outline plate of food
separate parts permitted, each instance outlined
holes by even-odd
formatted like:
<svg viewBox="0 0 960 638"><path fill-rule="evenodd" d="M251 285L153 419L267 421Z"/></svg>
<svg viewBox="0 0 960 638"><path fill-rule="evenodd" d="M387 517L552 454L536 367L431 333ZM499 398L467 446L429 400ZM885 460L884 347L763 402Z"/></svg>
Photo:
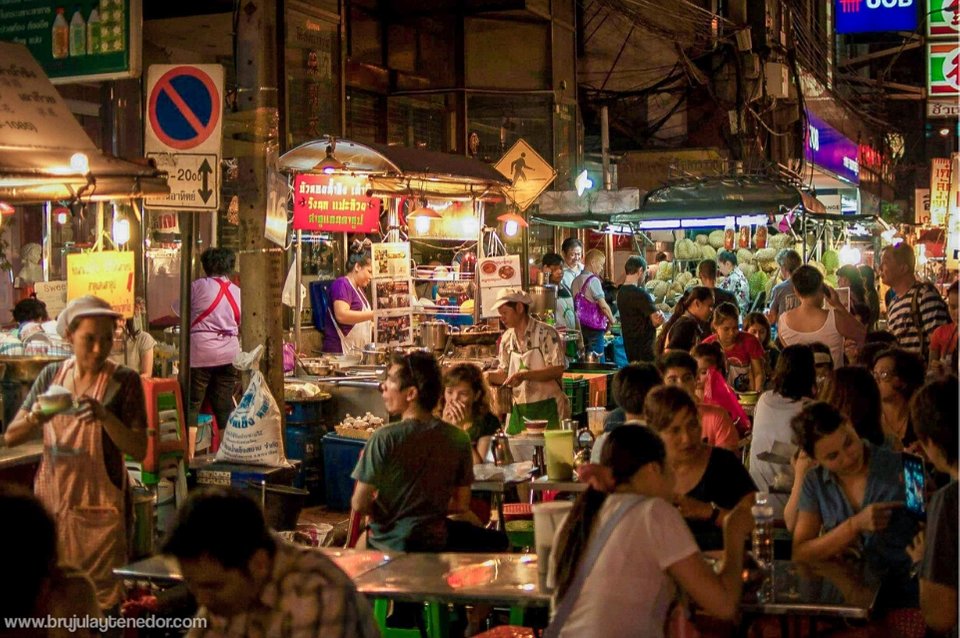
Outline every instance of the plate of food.
<svg viewBox="0 0 960 638"><path fill-rule="evenodd" d="M515 268L507 263L499 268L498 274L500 278L505 280L510 279L514 276L515 272Z"/></svg>
<svg viewBox="0 0 960 638"><path fill-rule="evenodd" d="M484 274L491 275L497 271L497 266L495 262L491 261L484 261L481 266L481 270Z"/></svg>
<svg viewBox="0 0 960 638"><path fill-rule="evenodd" d="M45 392L37 397L37 401L39 405L40 412L46 416L50 416L62 413L77 407L72 393L69 389L57 384L52 384Z"/></svg>

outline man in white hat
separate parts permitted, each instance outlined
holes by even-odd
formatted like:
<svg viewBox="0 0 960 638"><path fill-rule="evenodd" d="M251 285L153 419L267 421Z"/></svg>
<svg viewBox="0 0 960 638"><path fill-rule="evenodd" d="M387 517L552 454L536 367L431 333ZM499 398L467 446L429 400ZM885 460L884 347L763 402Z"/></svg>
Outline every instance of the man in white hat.
<svg viewBox="0 0 960 638"><path fill-rule="evenodd" d="M569 405L562 386L562 376L565 369L565 360L561 340L555 328L529 316L529 307L533 300L526 292L518 288L507 287L500 290L493 305L507 329L500 341L498 369L486 373L487 381L494 385L506 385L513 389L513 401L507 431L514 435L522 430L524 417L531 420L546 419L550 428L558 428L561 420L569 415Z"/></svg>

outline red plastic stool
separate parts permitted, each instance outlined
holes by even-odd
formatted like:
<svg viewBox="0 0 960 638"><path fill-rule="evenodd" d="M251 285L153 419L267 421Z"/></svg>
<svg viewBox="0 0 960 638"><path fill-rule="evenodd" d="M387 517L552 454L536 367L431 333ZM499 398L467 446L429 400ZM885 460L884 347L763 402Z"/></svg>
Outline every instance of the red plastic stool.
<svg viewBox="0 0 960 638"><path fill-rule="evenodd" d="M532 628L512 625L500 625L484 632L475 634L473 638L535 638L536 634Z"/></svg>
<svg viewBox="0 0 960 638"><path fill-rule="evenodd" d="M532 506L527 503L511 503L509 504L504 504L503 509L504 521L523 520L533 520Z"/></svg>

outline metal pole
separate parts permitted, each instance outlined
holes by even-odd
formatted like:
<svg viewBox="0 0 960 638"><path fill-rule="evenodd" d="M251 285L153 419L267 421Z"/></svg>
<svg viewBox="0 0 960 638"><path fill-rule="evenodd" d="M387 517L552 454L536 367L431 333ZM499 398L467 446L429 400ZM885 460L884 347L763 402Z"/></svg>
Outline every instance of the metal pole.
<svg viewBox="0 0 960 638"><path fill-rule="evenodd" d="M188 426L195 426L195 415L189 412L191 399L190 351L191 345L190 333L191 311L191 294L195 238L194 221L195 213L181 212L179 216L181 235L180 294L180 328L179 377L183 404L188 412Z"/></svg>
<svg viewBox="0 0 960 638"><path fill-rule="evenodd" d="M605 105L601 107L601 142L602 174L603 186L604 190L609 191L613 189L610 165L610 150L609 117L608 106ZM604 246L605 258L605 274L606 278L612 281L614 277L613 251L614 245L612 234L608 233L605 236Z"/></svg>
<svg viewBox="0 0 960 638"><path fill-rule="evenodd" d="M301 294L302 280L302 230L296 230L296 237L295 262L295 294L294 337L295 346L298 352L300 352L302 331L302 298Z"/></svg>

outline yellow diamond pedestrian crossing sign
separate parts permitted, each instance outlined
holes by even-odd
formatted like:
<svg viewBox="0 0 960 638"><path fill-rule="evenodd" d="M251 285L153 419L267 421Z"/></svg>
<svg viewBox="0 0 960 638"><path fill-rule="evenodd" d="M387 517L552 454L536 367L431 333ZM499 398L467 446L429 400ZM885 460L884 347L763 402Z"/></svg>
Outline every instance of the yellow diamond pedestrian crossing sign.
<svg viewBox="0 0 960 638"><path fill-rule="evenodd" d="M512 186L505 188L505 192L521 212L527 209L548 186L553 182L558 172L545 160L523 139L519 139L493 167L512 182Z"/></svg>

